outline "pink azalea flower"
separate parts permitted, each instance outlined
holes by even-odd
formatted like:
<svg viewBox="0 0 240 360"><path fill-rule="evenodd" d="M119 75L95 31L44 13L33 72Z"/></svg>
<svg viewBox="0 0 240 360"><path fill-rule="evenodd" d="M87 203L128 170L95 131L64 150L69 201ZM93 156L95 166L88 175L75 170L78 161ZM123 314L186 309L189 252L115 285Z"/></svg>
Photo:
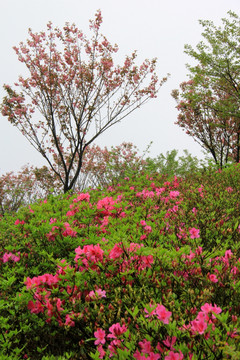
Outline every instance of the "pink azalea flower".
<svg viewBox="0 0 240 360"><path fill-rule="evenodd" d="M94 290L90 291L88 295L91 299L95 300L96 299L96 295L94 291L92 291Z"/></svg>
<svg viewBox="0 0 240 360"><path fill-rule="evenodd" d="M99 288L99 289L96 290L96 292L98 295L98 296L102 298L102 297L106 297L106 291Z"/></svg>
<svg viewBox="0 0 240 360"><path fill-rule="evenodd" d="M69 314L66 315L65 324L63 325L73 327L75 326L75 322L72 320Z"/></svg>
<svg viewBox="0 0 240 360"><path fill-rule="evenodd" d="M101 298L106 297L106 291L99 288L100 289L98 289L95 291L90 291L88 295L92 300L95 300L97 298ZM97 293L97 297L96 295Z"/></svg>
<svg viewBox="0 0 240 360"><path fill-rule="evenodd" d="M22 224L24 224L25 223L23 219L21 222L18 218L15 222L15 225Z"/></svg>
<svg viewBox="0 0 240 360"><path fill-rule="evenodd" d="M144 230L150 233L151 231L152 233L152 229L150 225L146 225L144 228Z"/></svg>
<svg viewBox="0 0 240 360"><path fill-rule="evenodd" d="M140 355L142 354L138 351L140 350L136 350L136 351L133 355L133 357L137 360L146 360L146 359L145 355Z"/></svg>
<svg viewBox="0 0 240 360"><path fill-rule="evenodd" d="M106 340L105 339L105 331L100 328L99 330L98 328L98 330L94 332L94 335L97 340L95 340L94 344L96 345L101 344L105 344ZM100 352L99 349L98 351Z"/></svg>
<svg viewBox="0 0 240 360"><path fill-rule="evenodd" d="M5 263L9 261L10 260L12 260L13 262L17 262L21 259L20 258L19 254L21 253L18 253L18 256L10 252L11 253L4 253L3 258L2 256L3 263Z"/></svg>
<svg viewBox="0 0 240 360"><path fill-rule="evenodd" d="M180 192L179 194L179 191L170 191L169 195L170 199L174 199L179 196Z"/></svg>
<svg viewBox="0 0 240 360"><path fill-rule="evenodd" d="M28 303L28 308L31 312L32 313L38 314L38 313L42 312L42 313L44 312L44 308L41 302L37 300L35 303L31 300Z"/></svg>
<svg viewBox="0 0 240 360"><path fill-rule="evenodd" d="M49 224L55 223L57 220L56 218L50 218Z"/></svg>
<svg viewBox="0 0 240 360"><path fill-rule="evenodd" d="M160 354L155 354L157 353L150 352L149 357L148 355L147 360L159 360L161 356Z"/></svg>
<svg viewBox="0 0 240 360"><path fill-rule="evenodd" d="M212 312L216 314L218 314L222 312L222 309L215 304L214 305L213 307L211 304L205 303L201 308L202 311L206 314L210 313L209 312L213 313ZM215 318L214 316L213 314L213 318Z"/></svg>
<svg viewBox="0 0 240 360"><path fill-rule="evenodd" d="M181 360L183 359L183 355L181 351L179 352L181 353L175 353L172 351L170 351L168 355L163 359L166 360Z"/></svg>
<svg viewBox="0 0 240 360"><path fill-rule="evenodd" d="M148 315L145 315L145 317L147 317L151 316L156 315L158 319L162 321L164 324L168 324L169 322L169 318L170 318L172 314L171 312L166 310L166 309L163 305L157 304L157 307L149 313L147 309L145 307L144 310ZM151 303L150 306L151 307L152 307Z"/></svg>
<svg viewBox="0 0 240 360"><path fill-rule="evenodd" d="M34 213L34 212L30 206L29 205L29 209L30 213Z"/></svg>
<svg viewBox="0 0 240 360"><path fill-rule="evenodd" d="M110 334L106 336L109 338L117 339L117 337L121 335L128 330L127 329L127 328L124 323L123 327L122 325L121 327L119 323L115 323L117 324L114 324L109 328Z"/></svg>
<svg viewBox="0 0 240 360"><path fill-rule="evenodd" d="M169 322L169 318L170 318L172 314L171 312L166 310L166 308L162 305L158 304L156 309L155 310L155 314L156 314L158 319L162 321L164 324L168 324Z"/></svg>
<svg viewBox="0 0 240 360"><path fill-rule="evenodd" d="M144 247L144 245L142 244L134 243L130 243L129 249L128 247L129 252L136 251L136 250L142 248L140 247Z"/></svg>
<svg viewBox="0 0 240 360"><path fill-rule="evenodd" d="M72 229L69 224L70 223L65 222L67 223L64 223L65 229L62 234L64 235L62 236L68 236L75 237L77 236L77 232Z"/></svg>
<svg viewBox="0 0 240 360"><path fill-rule="evenodd" d="M202 254L202 247L199 246L196 250L196 254L198 255Z"/></svg>
<svg viewBox="0 0 240 360"><path fill-rule="evenodd" d="M190 228L189 230L190 236L191 234L190 238L192 239L199 238L200 236L199 231L200 233L200 230L195 228Z"/></svg>
<svg viewBox="0 0 240 360"><path fill-rule="evenodd" d="M60 298L57 298L56 305L58 312L60 312L64 310L61 306L63 303Z"/></svg>
<svg viewBox="0 0 240 360"><path fill-rule="evenodd" d="M231 257L233 254L231 250L226 250L224 257L227 259L231 258Z"/></svg>
<svg viewBox="0 0 240 360"><path fill-rule="evenodd" d="M75 211L73 210L69 210L66 214L67 217L74 216L75 215Z"/></svg>
<svg viewBox="0 0 240 360"><path fill-rule="evenodd" d="M205 319L196 318L198 319L196 319L192 321L191 322L191 329L194 331L200 333L198 334L203 334L207 328L207 323L203 320Z"/></svg>
<svg viewBox="0 0 240 360"><path fill-rule="evenodd" d="M151 352L151 342L146 340L145 338L142 342L139 342L139 344L141 348L143 353L148 354Z"/></svg>
<svg viewBox="0 0 240 360"><path fill-rule="evenodd" d="M80 255L84 255L88 258L87 259L95 263L100 262L103 260L103 256L104 252L100 247L99 244L95 245L91 244L92 245L85 245L82 250L80 246L74 250L77 255L75 257L75 261L76 261L82 256Z"/></svg>
<svg viewBox="0 0 240 360"><path fill-rule="evenodd" d="M173 350L173 346L175 343L177 339L174 335L172 338L169 336L167 336L166 340L162 342L169 348L171 349L169 350Z"/></svg>
<svg viewBox="0 0 240 360"><path fill-rule="evenodd" d="M154 261L154 259L152 255L147 255L149 256L141 256L142 263L141 268L142 269L143 269L147 267L151 268L151 265Z"/></svg>
<svg viewBox="0 0 240 360"><path fill-rule="evenodd" d="M103 348L102 345L99 345L97 348L98 352L100 353L99 358L102 359L104 358L102 357L104 357L106 353Z"/></svg>
<svg viewBox="0 0 240 360"><path fill-rule="evenodd" d="M111 357L115 355L116 353L117 355L116 346L112 343L114 342L111 342L108 347L109 353L110 351L109 357Z"/></svg>
<svg viewBox="0 0 240 360"><path fill-rule="evenodd" d="M114 209L114 205L118 202L111 197L106 197L104 198L99 200L97 204L97 209L104 209L110 211Z"/></svg>
<svg viewBox="0 0 240 360"><path fill-rule="evenodd" d="M50 319L53 315L53 306L48 299L46 303L47 310L47 314L49 317Z"/></svg>
<svg viewBox="0 0 240 360"><path fill-rule="evenodd" d="M123 253L123 251L121 247L117 244L116 243L111 251L110 250L109 257L111 259L115 259L120 257Z"/></svg>
<svg viewBox="0 0 240 360"><path fill-rule="evenodd" d="M211 281L214 283L217 283L218 281L218 280L215 274L209 274L208 277L210 280Z"/></svg>
<svg viewBox="0 0 240 360"><path fill-rule="evenodd" d="M3 262L4 263L8 262L11 257L11 253L4 253L3 258L2 256Z"/></svg>
<svg viewBox="0 0 240 360"><path fill-rule="evenodd" d="M85 200L88 202L89 202L90 198L90 197L89 193L82 193L78 194L77 198L76 198L72 201L76 203L77 202L79 202Z"/></svg>
<svg viewBox="0 0 240 360"><path fill-rule="evenodd" d="M192 212L195 214L193 215L197 215L197 209L194 207L192 210Z"/></svg>
<svg viewBox="0 0 240 360"><path fill-rule="evenodd" d="M164 186L163 188L156 188L156 195L159 196L165 191L165 190Z"/></svg>

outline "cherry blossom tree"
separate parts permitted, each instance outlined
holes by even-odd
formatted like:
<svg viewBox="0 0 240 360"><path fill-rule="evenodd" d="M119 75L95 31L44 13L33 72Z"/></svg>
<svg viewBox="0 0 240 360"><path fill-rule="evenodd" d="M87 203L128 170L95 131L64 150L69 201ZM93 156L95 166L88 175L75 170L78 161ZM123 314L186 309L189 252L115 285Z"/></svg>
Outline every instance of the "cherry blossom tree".
<svg viewBox="0 0 240 360"><path fill-rule="evenodd" d="M135 50L131 55L126 57L122 66L114 64L114 55L118 50L117 45L112 46L105 36L100 34L100 26L102 22L101 12L97 11L94 20L90 21L90 29L94 35L90 40L73 24L66 23L62 30L48 23L46 32L34 33L29 29L29 39L25 42L14 48L20 61L25 64L29 73L29 77L20 76L14 88L8 85L4 85L7 94L4 98L1 109L2 113L12 124L18 128L36 150L45 158L50 168L60 180L65 192L73 188L77 180L81 170L84 153L97 137L152 98L156 98L159 88L166 81L166 77L159 81L155 71L156 67L156 59L146 60L138 67L135 62L137 56Z"/></svg>
<svg viewBox="0 0 240 360"><path fill-rule="evenodd" d="M180 92L174 89L173 94L178 103L179 114L177 124L185 129L187 133L202 145L205 149L211 153L216 163L222 167L230 160L236 162L240 162L240 56L240 19L234 12L228 11L228 18L222 18L222 27L216 27L211 21L203 20L199 21L203 28L203 41L197 44L196 49L189 45L185 45L185 52L199 63L193 66L187 65L189 72L189 81L183 82L180 86Z"/></svg>
<svg viewBox="0 0 240 360"><path fill-rule="evenodd" d="M61 184L57 176L52 172L45 166L41 168L37 168L33 166L25 165L16 174L12 171L7 173L0 176L0 216L6 213L17 212L21 206L29 205L38 199L44 199L51 193L55 195L61 193Z"/></svg>
<svg viewBox="0 0 240 360"><path fill-rule="evenodd" d="M127 177L132 177L137 174L146 169L146 162L143 158L148 149L148 147L140 157L137 147L131 143L123 142L124 143L110 149L106 147L102 148L96 145L91 146L87 148L84 154L81 174L76 183L76 188L81 190L85 187L90 186L94 188L101 186L102 187L115 184Z"/></svg>
<svg viewBox="0 0 240 360"><path fill-rule="evenodd" d="M220 93L212 88L210 88L208 80L203 83L203 78L201 84L193 79L180 84L181 96L178 90L173 90L172 95L178 103L177 108L179 112L178 118L176 124L183 128L187 134L193 137L195 141L199 143L207 152L211 154L216 164L222 168L229 160L233 161L237 161L237 157L238 151L236 146L238 142L237 138L239 131L239 124L234 117L227 116L218 112L214 107L220 102L226 100L226 94Z"/></svg>

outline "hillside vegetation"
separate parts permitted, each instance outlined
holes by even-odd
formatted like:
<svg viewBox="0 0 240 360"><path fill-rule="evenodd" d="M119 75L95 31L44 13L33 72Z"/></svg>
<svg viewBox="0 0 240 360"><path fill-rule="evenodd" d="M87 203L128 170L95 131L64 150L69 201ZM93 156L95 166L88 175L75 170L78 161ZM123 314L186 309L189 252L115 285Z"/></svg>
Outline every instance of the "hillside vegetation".
<svg viewBox="0 0 240 360"><path fill-rule="evenodd" d="M0 226L1 245L0 250L0 359L60 360L76 359L159 359L170 360L193 359L240 359L240 353L240 195L240 164L235 164L221 171L209 170L191 173L184 177L168 177L164 175L143 173L121 180L118 184L82 192L50 197L19 209L17 213L7 214L1 217Z"/></svg>

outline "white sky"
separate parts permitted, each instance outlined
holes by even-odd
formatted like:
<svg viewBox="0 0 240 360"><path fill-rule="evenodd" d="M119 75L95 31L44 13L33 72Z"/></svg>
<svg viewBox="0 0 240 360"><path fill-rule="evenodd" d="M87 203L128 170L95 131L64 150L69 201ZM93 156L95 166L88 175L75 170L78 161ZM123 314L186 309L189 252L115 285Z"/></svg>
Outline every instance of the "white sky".
<svg viewBox="0 0 240 360"><path fill-rule="evenodd" d="M187 78L187 72L185 64L192 61L184 52L184 44L190 44L195 47L202 39L201 34L202 28L198 22L199 19L212 20L217 25L221 25L221 18L228 16L226 11L231 10L239 14L240 10L240 0L147 0L41 0L0 0L0 23L1 45L0 68L0 103L4 94L2 87L4 83L12 85L24 71L24 65L18 61L17 57L12 47L18 45L20 41L25 41L28 36L27 32L29 27L35 32L45 31L47 22L52 21L54 25L63 26L66 22L75 23L84 33L89 34L88 21L94 18L95 11L101 8L103 19L101 31L111 43L118 43L120 56L130 55L134 49L138 51L138 64L146 58L158 57L158 74L161 79L169 72L172 76L161 88L157 99L153 99L131 114L120 123L111 128L97 140L98 145L107 147L118 145L124 141L133 142L142 152L152 140L153 142L150 153L152 157L173 149L178 149L180 155L183 149L188 149L191 154L203 158L201 147L190 137L183 132L181 128L174 124L178 113L175 108L176 104L170 94L173 89L178 88L179 84ZM38 166L47 165L41 156L27 141L21 133L8 122L6 117L0 116L0 174L11 170L17 171L26 163Z"/></svg>

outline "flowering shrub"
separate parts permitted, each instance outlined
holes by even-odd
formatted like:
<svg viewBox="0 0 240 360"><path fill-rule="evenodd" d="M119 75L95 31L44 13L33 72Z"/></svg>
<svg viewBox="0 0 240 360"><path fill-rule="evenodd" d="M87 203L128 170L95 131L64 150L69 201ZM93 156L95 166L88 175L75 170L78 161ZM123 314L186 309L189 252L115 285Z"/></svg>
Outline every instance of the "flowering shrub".
<svg viewBox="0 0 240 360"><path fill-rule="evenodd" d="M75 192L90 188L104 187L114 185L129 177L132 179L140 173L151 172L165 173L172 177L174 173L184 176L191 172L204 168L204 161L202 164L185 150L183 155L176 160L177 150L172 150L171 154L167 152L166 157L161 153L157 159L144 158L151 144L148 147L140 157L136 146L131 143L124 142L116 147L106 148L108 147L101 148L96 145L88 146L84 152L82 167L74 188ZM27 165L26 164L18 173L10 172L0 176L0 214L17 211L21 206L33 203L36 199L45 198L51 194L56 195L62 193L62 184L50 168L46 166L39 168ZM226 191L231 192L232 187L228 187ZM162 163L164 158L167 164Z"/></svg>
<svg viewBox="0 0 240 360"><path fill-rule="evenodd" d="M239 197L240 165L235 165L222 171L211 171L203 173L193 173L183 179L179 177L168 179L162 175L139 174L138 178L127 178L115 185L79 193L51 196L46 200L21 208L16 215L4 215L0 221L0 235L1 239L0 258L1 275L0 288L0 319L1 323L0 342L1 359L132 359L194 360L199 359L240 359L240 322L239 318L240 278L240 204Z"/></svg>
<svg viewBox="0 0 240 360"><path fill-rule="evenodd" d="M7 213L14 212L18 211L19 208L24 205L30 204L40 198L44 198L51 193L55 194L55 195L60 193L61 185L52 172L45 166L41 168L36 168L33 166L26 165L21 168L21 170L16 173L12 172L9 172L0 176L0 215Z"/></svg>
<svg viewBox="0 0 240 360"><path fill-rule="evenodd" d="M88 146L83 157L83 162L80 174L75 185L75 191L82 191L88 187L103 187L108 185L115 184L126 177L140 172L146 167L146 163L138 153L138 149L131 143L123 143L118 146L107 149L106 147L102 149L98 145ZM56 195L62 193L62 184L50 168L45 166L41 168L36 168L32 166L26 165L17 173L9 172L0 176L0 214L17 211L21 206L30 204L40 198L45 198L51 194Z"/></svg>

